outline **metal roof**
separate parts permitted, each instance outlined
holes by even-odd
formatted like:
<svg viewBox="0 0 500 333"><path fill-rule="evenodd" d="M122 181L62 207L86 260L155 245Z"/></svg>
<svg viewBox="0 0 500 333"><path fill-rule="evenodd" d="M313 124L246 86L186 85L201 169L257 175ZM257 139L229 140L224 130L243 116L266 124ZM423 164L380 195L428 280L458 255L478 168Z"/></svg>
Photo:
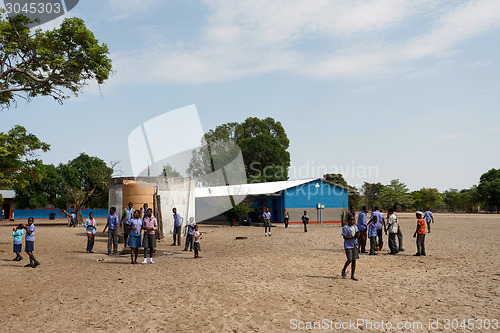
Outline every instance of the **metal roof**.
<svg viewBox="0 0 500 333"><path fill-rule="evenodd" d="M2 195L3 199L14 199L15 195L15 190L0 190L0 194Z"/></svg>
<svg viewBox="0 0 500 333"><path fill-rule="evenodd" d="M335 186L346 189L342 186L328 182L320 178L312 178L303 180L283 181L259 183L243 184L224 186L219 186L199 188L195 188L195 198L210 197L216 197L234 195L232 196L256 195L272 194L291 188L308 183L313 181L320 180Z"/></svg>

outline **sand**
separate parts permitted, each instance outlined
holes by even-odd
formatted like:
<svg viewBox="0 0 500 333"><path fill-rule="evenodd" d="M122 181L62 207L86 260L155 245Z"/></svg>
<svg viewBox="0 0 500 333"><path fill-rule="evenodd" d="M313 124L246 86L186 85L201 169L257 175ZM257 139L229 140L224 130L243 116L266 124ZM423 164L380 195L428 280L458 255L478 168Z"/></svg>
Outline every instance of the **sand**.
<svg viewBox="0 0 500 333"><path fill-rule="evenodd" d="M359 319L367 319L374 323L391 323L393 328L360 326L367 332L424 332L445 331L446 320L474 319L471 331L484 332L479 327L479 320L500 320L500 255L500 215L469 215L435 214L436 221L426 239L427 257L414 257L416 250L413 234L416 221L412 214L400 214L406 251L396 256L387 255L387 248L377 256L362 255L358 261L357 282L339 277L345 258L339 225L310 225L308 234L299 226L273 228L272 237L264 237L264 228L201 225L200 230L206 233L202 241L201 259L193 259L192 252L183 252L181 247L170 247L171 238L158 243L156 264L131 265L129 256L106 256L106 237L101 233L97 234L94 254L85 253L86 240L84 228L71 228L38 224L36 231L35 253L42 265L35 269L22 267L28 262L27 255L21 263L13 262L11 226L0 225L0 331L67 332L191 332L266 332L319 331L332 327L335 332L353 332L353 327L344 326ZM428 325L438 319L439 329ZM398 322L407 325L407 329L397 329ZM236 241L237 236L249 237Z"/></svg>

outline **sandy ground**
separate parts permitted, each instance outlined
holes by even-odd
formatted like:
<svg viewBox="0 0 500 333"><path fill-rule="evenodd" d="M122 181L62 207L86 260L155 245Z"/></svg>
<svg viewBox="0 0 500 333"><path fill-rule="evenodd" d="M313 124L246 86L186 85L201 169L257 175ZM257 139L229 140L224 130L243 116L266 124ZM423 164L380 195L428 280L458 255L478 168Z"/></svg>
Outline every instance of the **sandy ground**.
<svg viewBox="0 0 500 333"><path fill-rule="evenodd" d="M86 242L84 229L39 224L36 231L35 253L42 265L35 269L22 267L28 262L27 255L21 263L13 262L11 226L0 226L0 331L69 332L157 332L268 332L323 331L326 327L338 332L356 331L347 323L362 319L370 320L374 326L359 326L360 330L380 332L418 332L449 331L446 320L474 319L470 330L456 330L484 332L479 326L480 320L500 320L500 215L459 215L435 214L436 222L426 240L427 257L414 257L415 243L412 237L416 219L410 214L401 214L406 251L396 256L387 255L387 248L377 256L362 255L358 261L357 282L339 277L345 258L339 225L309 225L309 233L303 233L301 226L274 228L272 237L265 237L263 228L203 226L199 230L206 233L202 241L202 259L193 259L191 253L170 245L170 238L158 244L156 264L130 265L128 256L106 256L106 240L102 233L98 234L94 254L84 254ZM393 324L392 328L377 329L376 323ZM438 319L439 329L428 325ZM247 236L247 240L236 240L235 236ZM396 328L399 321L406 329Z"/></svg>

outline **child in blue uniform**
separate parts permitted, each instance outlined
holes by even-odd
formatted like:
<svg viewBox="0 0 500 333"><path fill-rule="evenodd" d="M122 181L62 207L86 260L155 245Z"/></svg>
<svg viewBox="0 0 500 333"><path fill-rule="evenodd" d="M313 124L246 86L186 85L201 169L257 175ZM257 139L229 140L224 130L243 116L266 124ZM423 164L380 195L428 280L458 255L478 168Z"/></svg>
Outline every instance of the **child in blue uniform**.
<svg viewBox="0 0 500 333"><path fill-rule="evenodd" d="M16 253L16 258L13 259L13 261L20 261L23 259L21 255L20 254L22 250L22 237L24 233L24 225L20 223L17 227L13 227L13 233L12 231L13 241L13 252Z"/></svg>
<svg viewBox="0 0 500 333"><path fill-rule="evenodd" d="M29 256L30 260L29 264L25 265L25 267L30 267L35 268L41 264L36 260L33 253L34 249L35 233L34 217L29 217L28 222L28 226L24 226L25 231L26 229L25 244L25 251Z"/></svg>

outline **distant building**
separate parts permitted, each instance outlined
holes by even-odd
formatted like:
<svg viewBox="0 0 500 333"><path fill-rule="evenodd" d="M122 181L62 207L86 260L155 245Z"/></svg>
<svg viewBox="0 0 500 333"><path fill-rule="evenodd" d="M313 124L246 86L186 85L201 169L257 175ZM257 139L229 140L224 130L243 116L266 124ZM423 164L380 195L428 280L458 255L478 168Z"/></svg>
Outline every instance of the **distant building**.
<svg viewBox="0 0 500 333"><path fill-rule="evenodd" d="M1 213L3 213L4 214L0 217L3 219L10 219L15 208L15 191L13 190L0 190L0 194L2 195L3 199L3 201L1 205Z"/></svg>
<svg viewBox="0 0 500 333"><path fill-rule="evenodd" d="M348 195L352 190L319 178L312 179L246 184L198 188L195 190L196 196L196 215L197 221L212 220L226 220L219 207L223 206L230 207L231 197L235 203L247 198L254 210L250 215L253 221L264 207L270 208L273 222L283 222L283 209L287 209L290 216L290 223L300 223L304 210L307 210L311 223L340 223L342 214L348 207Z"/></svg>

